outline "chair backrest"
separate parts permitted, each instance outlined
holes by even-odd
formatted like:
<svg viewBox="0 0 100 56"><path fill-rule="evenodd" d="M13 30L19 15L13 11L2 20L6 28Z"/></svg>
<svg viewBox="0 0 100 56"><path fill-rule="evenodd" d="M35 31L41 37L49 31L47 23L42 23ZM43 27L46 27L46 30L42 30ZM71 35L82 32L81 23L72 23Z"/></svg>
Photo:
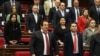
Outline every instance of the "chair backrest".
<svg viewBox="0 0 100 56"><path fill-rule="evenodd" d="M64 56L64 51L59 51L59 56Z"/></svg>
<svg viewBox="0 0 100 56"><path fill-rule="evenodd" d="M16 51L15 56L30 56L30 52L28 51Z"/></svg>
<svg viewBox="0 0 100 56"><path fill-rule="evenodd" d="M0 48L3 48L4 42L4 38L0 38Z"/></svg>

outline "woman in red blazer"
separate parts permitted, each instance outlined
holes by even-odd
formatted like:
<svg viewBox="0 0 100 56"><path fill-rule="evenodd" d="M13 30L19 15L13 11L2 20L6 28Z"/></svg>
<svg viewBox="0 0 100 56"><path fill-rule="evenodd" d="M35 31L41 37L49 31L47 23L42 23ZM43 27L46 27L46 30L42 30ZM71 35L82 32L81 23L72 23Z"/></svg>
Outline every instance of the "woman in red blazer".
<svg viewBox="0 0 100 56"><path fill-rule="evenodd" d="M79 16L78 21L78 32L83 33L84 31L88 26L88 24L91 19L91 17L89 17L88 10L86 9L83 10L83 15Z"/></svg>

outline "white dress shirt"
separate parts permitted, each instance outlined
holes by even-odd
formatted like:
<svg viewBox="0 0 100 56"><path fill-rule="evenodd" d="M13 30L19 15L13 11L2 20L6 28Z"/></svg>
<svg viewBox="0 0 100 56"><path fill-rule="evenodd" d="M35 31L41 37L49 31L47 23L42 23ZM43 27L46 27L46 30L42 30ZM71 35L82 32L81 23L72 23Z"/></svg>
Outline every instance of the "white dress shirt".
<svg viewBox="0 0 100 56"><path fill-rule="evenodd" d="M38 21L38 15L34 13L33 13L36 24Z"/></svg>
<svg viewBox="0 0 100 56"><path fill-rule="evenodd" d="M46 40L45 33L44 35L42 28L41 31L43 36L44 46L44 50L43 55L48 55L47 52L47 47L46 42L47 44ZM49 40L49 36L47 32L48 41Z"/></svg>
<svg viewBox="0 0 100 56"><path fill-rule="evenodd" d="M65 15L64 11L60 10L62 16L64 17Z"/></svg>
<svg viewBox="0 0 100 56"><path fill-rule="evenodd" d="M76 40L77 44L76 46L78 46L76 48L76 52L72 52L75 54L79 53L78 42L78 38L77 33L75 33L71 32L73 42L74 44L74 34L76 34L77 39L76 37L77 42Z"/></svg>
<svg viewBox="0 0 100 56"><path fill-rule="evenodd" d="M11 5L15 5L15 0L11 1L13 0L10 0Z"/></svg>

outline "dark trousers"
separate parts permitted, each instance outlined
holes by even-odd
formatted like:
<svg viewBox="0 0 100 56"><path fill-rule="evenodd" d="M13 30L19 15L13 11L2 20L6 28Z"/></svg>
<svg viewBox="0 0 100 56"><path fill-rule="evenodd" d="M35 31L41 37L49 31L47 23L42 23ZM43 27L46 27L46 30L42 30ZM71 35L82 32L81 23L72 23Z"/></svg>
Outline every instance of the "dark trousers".
<svg viewBox="0 0 100 56"><path fill-rule="evenodd" d="M79 54L73 54L73 56L79 56Z"/></svg>

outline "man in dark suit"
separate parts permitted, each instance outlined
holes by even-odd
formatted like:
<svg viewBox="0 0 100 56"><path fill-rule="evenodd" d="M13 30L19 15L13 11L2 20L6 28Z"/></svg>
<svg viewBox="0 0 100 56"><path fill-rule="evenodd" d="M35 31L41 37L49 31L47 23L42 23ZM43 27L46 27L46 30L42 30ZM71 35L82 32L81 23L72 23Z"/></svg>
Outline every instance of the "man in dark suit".
<svg viewBox="0 0 100 56"><path fill-rule="evenodd" d="M38 8L35 4L32 8L32 13L28 14L27 19L26 25L28 29L29 34L30 33L34 31L36 31L40 29L40 23L42 20L43 19L41 15L39 14L38 13Z"/></svg>
<svg viewBox="0 0 100 56"><path fill-rule="evenodd" d="M44 5L44 1L46 0L40 0L40 3L39 4L43 6ZM34 0L33 3L34 5Z"/></svg>
<svg viewBox="0 0 100 56"><path fill-rule="evenodd" d="M52 23L52 20L54 16L54 13L59 10L60 0L56 0L54 1L55 3L55 7L50 8L49 15L49 22Z"/></svg>
<svg viewBox="0 0 100 56"><path fill-rule="evenodd" d="M67 23L69 22L68 18L68 14L65 9L65 3L61 2L59 6L59 10L56 12L55 13L53 17L53 24L56 25L59 21L60 18L63 17L65 18Z"/></svg>
<svg viewBox="0 0 100 56"><path fill-rule="evenodd" d="M44 7L38 3L40 3L40 0L34 0L32 1L34 2L32 6L31 4L28 9L28 13L32 13L32 9L33 5L36 5L38 6L38 13L43 16L44 19L45 15Z"/></svg>
<svg viewBox="0 0 100 56"><path fill-rule="evenodd" d="M82 10L79 6L79 1L77 0L75 0L73 4L74 4L74 7L71 7L69 11L69 16L71 23L76 22L77 24L78 17L82 15Z"/></svg>
<svg viewBox="0 0 100 56"><path fill-rule="evenodd" d="M64 56L83 56L83 47L82 34L81 36L78 32L77 34L77 24L75 23L71 23L70 28L70 32L66 34L65 33L64 40Z"/></svg>
<svg viewBox="0 0 100 56"><path fill-rule="evenodd" d="M89 0L89 7L94 6L95 6L95 4L94 0Z"/></svg>
<svg viewBox="0 0 100 56"><path fill-rule="evenodd" d="M43 21L42 23L41 21L40 27L41 25L41 29L39 31L33 32L30 43L30 49L32 56L53 56L53 50L55 51L56 56L58 56L58 51L57 42L53 36L53 34L52 33L48 31L49 23L47 21ZM53 49L53 48L54 48L55 49Z"/></svg>
<svg viewBox="0 0 100 56"><path fill-rule="evenodd" d="M100 0L94 0L95 2L95 6L90 7L89 9L89 13L90 17L92 17L96 22L98 25L100 22Z"/></svg>
<svg viewBox="0 0 100 56"><path fill-rule="evenodd" d="M14 0L10 0L6 2L3 4L3 15L2 16L4 21L6 19L4 18L8 15L6 14L12 13L10 11L12 6L16 6L17 12L22 18L21 11L21 7L20 3Z"/></svg>

